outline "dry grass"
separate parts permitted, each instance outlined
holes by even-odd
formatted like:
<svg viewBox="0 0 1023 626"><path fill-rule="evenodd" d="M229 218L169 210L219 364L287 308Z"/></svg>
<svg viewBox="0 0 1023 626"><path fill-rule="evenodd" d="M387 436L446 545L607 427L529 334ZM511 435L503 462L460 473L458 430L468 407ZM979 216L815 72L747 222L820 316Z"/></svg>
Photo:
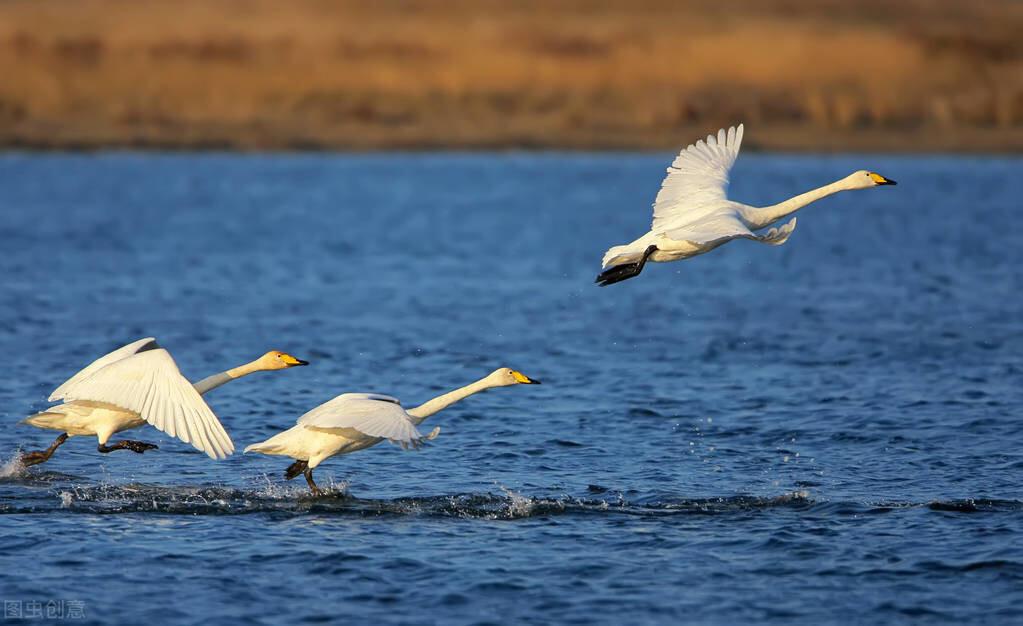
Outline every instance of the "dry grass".
<svg viewBox="0 0 1023 626"><path fill-rule="evenodd" d="M270 148L569 147L673 147L698 133L743 119L754 128L751 138L761 148L931 150L938 149L1021 150L1023 139L1023 4L1009 0L969 3L958 0L883 1L797 0L416 1L138 0L6 0L0 4L0 145L41 147L129 146Z"/></svg>

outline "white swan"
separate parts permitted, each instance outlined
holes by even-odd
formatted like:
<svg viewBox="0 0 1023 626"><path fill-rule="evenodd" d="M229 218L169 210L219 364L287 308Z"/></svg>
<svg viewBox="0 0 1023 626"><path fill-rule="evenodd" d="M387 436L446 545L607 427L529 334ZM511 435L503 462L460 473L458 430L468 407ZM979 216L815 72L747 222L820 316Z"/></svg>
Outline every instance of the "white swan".
<svg viewBox="0 0 1023 626"><path fill-rule="evenodd" d="M20 458L23 465L28 466L44 462L72 435L95 435L98 440L98 451L105 453L125 448L139 453L158 447L153 444L126 440L107 446L107 441L115 433L149 424L215 458L223 458L234 452L234 446L221 424L200 395L229 381L254 372L283 369L308 363L282 352L270 351L255 361L209 377L193 385L182 376L171 355L151 338L145 338L122 347L96 360L57 388L47 400L64 402L29 417L21 422L40 428L63 431L47 450L27 453Z"/></svg>
<svg viewBox="0 0 1023 626"><path fill-rule="evenodd" d="M285 477L289 480L303 473L314 496L322 493L313 480L312 471L326 459L339 454L346 454L375 445L386 439L405 448L417 448L425 441L434 439L441 431L437 427L428 435L424 435L415 427L428 417L469 396L491 388L522 384L536 384L540 382L509 368L501 368L474 383L442 395L407 411L401 407L397 399L386 395L366 393L345 393L313 409L300 417L295 426L274 436L263 442L250 445L243 452L258 452L264 454L286 456L297 460L285 472Z"/></svg>
<svg viewBox="0 0 1023 626"><path fill-rule="evenodd" d="M773 245L783 244L795 228L796 218L778 228L756 233L812 202L841 191L897 184L874 172L859 170L842 179L772 206L758 208L728 200L725 193L731 168L738 154L743 136L743 124L699 141L682 150L667 171L667 175L655 200L653 222L650 232L628 244L610 248L603 257L602 270L595 281L603 287L638 275L647 261L666 262L687 258L707 252L735 238L745 238Z"/></svg>

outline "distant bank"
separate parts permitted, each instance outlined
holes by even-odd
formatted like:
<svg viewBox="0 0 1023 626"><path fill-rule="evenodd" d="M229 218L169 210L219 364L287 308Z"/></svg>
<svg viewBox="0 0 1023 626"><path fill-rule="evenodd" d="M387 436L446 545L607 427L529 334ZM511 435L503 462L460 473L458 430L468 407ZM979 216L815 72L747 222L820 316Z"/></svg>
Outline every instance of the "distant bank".
<svg viewBox="0 0 1023 626"><path fill-rule="evenodd" d="M564 0L343 1L203 0L124 2L116 0L9 0L0 4L0 148L322 149L543 148L588 149L672 149L718 127L745 120L752 148L798 150L1023 152L1023 3L1010 0L909 2L817 0L617 0L594 2Z"/></svg>

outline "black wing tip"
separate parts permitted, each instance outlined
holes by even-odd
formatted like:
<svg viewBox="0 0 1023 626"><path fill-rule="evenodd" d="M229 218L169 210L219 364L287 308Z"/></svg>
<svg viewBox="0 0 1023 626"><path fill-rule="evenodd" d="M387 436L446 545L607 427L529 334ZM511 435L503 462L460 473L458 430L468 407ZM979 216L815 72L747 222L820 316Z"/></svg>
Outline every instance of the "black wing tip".
<svg viewBox="0 0 1023 626"><path fill-rule="evenodd" d="M144 352L163 348L161 347L155 339L151 339L137 350L136 354Z"/></svg>

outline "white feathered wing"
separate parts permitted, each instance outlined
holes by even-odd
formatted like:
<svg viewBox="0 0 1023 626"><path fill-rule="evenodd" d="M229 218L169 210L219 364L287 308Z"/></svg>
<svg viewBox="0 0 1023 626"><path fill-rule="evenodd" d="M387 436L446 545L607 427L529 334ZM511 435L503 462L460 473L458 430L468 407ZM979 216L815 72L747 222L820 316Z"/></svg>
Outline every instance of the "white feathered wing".
<svg viewBox="0 0 1023 626"><path fill-rule="evenodd" d="M726 191L729 180L729 173L739 153L743 136L743 124L724 130L719 130L717 136L711 135L683 149L667 169L667 174L655 199L653 219L651 230L656 233L662 233L719 211L727 205Z"/></svg>
<svg viewBox="0 0 1023 626"><path fill-rule="evenodd" d="M150 337L125 346L95 361L55 390L49 400L102 402L136 413L147 422L160 430L185 442L215 459L224 458L234 452L234 445L218 419L189 381L183 377L170 354L164 349L155 346L155 342Z"/></svg>
<svg viewBox="0 0 1023 626"><path fill-rule="evenodd" d="M735 238L745 238L773 245L783 244L796 226L795 217L784 225L759 234L753 232L738 218L726 194L730 172L738 156L743 136L744 125L740 124L694 143L682 150L668 169L668 173L655 200L652 233L678 241L686 241L698 246L715 246Z"/></svg>
<svg viewBox="0 0 1023 626"><path fill-rule="evenodd" d="M149 337L133 342L115 350L97 359L81 370L52 392L47 401L53 402L64 399L64 394L69 386L86 378L105 366L138 353L142 348L151 344L156 347L155 338Z"/></svg>
<svg viewBox="0 0 1023 626"><path fill-rule="evenodd" d="M648 247L666 238L675 241L691 243L701 253L733 239L745 238L773 245L782 245L794 229L797 222L794 218L784 225L759 234L752 232L739 217L736 210L739 205L729 200L726 193L731 169L737 159L743 138L744 126L740 124L698 141L682 150L667 169L667 174L654 201L651 231L639 239L629 244L612 247L606 251L601 263L604 269L621 264L639 262Z"/></svg>
<svg viewBox="0 0 1023 626"><path fill-rule="evenodd" d="M396 398L380 394L362 393L345 393L307 412L298 419L297 424L311 429L324 431L353 429L365 435L387 439L405 448L419 447L424 441L435 438L440 429L436 429L426 437L418 430L408 414L401 406Z"/></svg>

